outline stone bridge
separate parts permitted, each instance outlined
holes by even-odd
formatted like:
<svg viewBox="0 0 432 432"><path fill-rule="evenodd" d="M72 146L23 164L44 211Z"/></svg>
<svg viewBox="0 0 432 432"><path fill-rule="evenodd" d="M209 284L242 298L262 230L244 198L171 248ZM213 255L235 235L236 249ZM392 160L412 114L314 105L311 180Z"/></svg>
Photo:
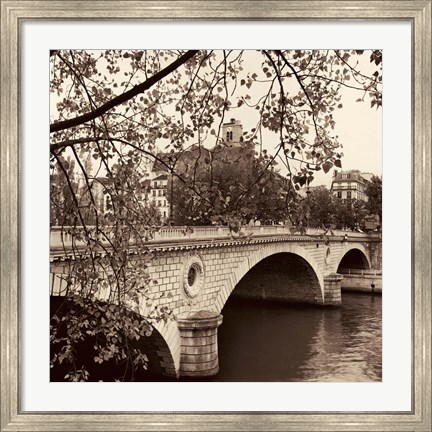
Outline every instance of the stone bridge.
<svg viewBox="0 0 432 432"><path fill-rule="evenodd" d="M179 228L168 228L159 232L148 245L155 255L149 265L149 274L159 282L153 287L155 293L165 294L158 301L172 310L175 319L155 326L155 330L144 348L149 357L152 370L170 376L190 375L195 376L207 376L216 374L218 370L217 343L217 327L221 324L223 307L231 294L249 298L304 302L325 306L337 306L341 304L341 291L344 275L369 274L372 285L381 290L381 237L375 234L371 235L351 232L334 232L332 236L309 230L306 235L294 235L283 226L245 228L244 237L233 238L226 228L208 227L198 227L188 234ZM51 296L61 296L64 292L65 257L53 230L51 244ZM140 311L142 316L149 315L144 304Z"/></svg>

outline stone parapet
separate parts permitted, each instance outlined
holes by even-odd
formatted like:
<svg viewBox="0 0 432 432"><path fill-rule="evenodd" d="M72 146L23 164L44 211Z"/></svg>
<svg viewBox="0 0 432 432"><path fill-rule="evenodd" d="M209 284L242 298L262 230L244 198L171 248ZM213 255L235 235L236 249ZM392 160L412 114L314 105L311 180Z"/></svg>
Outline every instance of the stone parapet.
<svg viewBox="0 0 432 432"><path fill-rule="evenodd" d="M364 292L375 293L382 293L382 278L381 274L369 274L365 272L361 274L344 274L343 279L341 283L341 287L342 291Z"/></svg>

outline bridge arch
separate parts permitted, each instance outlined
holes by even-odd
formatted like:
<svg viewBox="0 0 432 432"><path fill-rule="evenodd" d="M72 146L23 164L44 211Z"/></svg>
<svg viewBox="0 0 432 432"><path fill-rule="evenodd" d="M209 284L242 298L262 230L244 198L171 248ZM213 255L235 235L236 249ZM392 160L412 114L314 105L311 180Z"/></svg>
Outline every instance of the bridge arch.
<svg viewBox="0 0 432 432"><path fill-rule="evenodd" d="M180 369L180 352L181 348L180 339L180 334L177 323L174 319L170 319L152 322L153 331L151 336L143 341L143 351L150 359L149 372L153 372L164 375L178 378ZM144 317L151 316L151 307L141 303L139 307L139 314ZM147 354L146 350L150 353L151 357Z"/></svg>
<svg viewBox="0 0 432 432"><path fill-rule="evenodd" d="M155 339L155 343L157 351L158 361L155 365L155 369L160 368L160 372L164 375L178 377L180 370L181 339L179 330L176 322L172 320L158 323L152 325L157 332L159 338Z"/></svg>
<svg viewBox="0 0 432 432"><path fill-rule="evenodd" d="M371 264L370 260L369 255L365 247L361 244L348 244L341 252L337 260L335 265L334 272L340 273L344 273L348 269L362 269L366 270L371 268Z"/></svg>
<svg viewBox="0 0 432 432"><path fill-rule="evenodd" d="M214 311L220 313L229 297L240 281L251 269L264 260L274 255L281 254L290 254L295 256L303 262L308 269L311 277L315 278L316 282L315 286L317 291L315 294L316 302L322 304L324 297L323 291L324 283L324 277L315 259L306 249L299 245L291 242L287 243L272 243L262 247L250 255L245 257L243 260L224 282L224 286L221 287L214 305Z"/></svg>

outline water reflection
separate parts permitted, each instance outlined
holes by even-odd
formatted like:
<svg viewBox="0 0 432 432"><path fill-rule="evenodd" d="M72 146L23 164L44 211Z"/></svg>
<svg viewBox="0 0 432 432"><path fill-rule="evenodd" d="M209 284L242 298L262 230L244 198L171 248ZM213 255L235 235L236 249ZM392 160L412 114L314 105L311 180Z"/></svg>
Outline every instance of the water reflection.
<svg viewBox="0 0 432 432"><path fill-rule="evenodd" d="M230 299L222 312L225 320L219 329L219 348L220 372L213 380L222 381L380 381L382 376L381 359L382 348L381 323L381 297L357 294L345 294L343 298L343 306L339 308L326 309L310 306Z"/></svg>

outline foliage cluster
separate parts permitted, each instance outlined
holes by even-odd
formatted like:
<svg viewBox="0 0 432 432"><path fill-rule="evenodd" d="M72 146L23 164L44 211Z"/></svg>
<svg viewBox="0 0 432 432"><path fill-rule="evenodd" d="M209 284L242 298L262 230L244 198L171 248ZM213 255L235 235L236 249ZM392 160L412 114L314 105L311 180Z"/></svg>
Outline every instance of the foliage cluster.
<svg viewBox="0 0 432 432"><path fill-rule="evenodd" d="M210 150L204 149L200 151L194 149L181 155L177 163L181 171L186 173L190 170L194 170L193 185L186 184L178 179L174 179L169 185L168 196L172 208L171 222L175 225L209 225L216 224L227 225L237 232L236 223L241 225L258 221L264 224L283 221L287 218L287 188L285 178L278 173L274 161L269 168L268 158L265 154L257 155L253 143L243 143L240 147L226 147L219 145ZM199 194L194 193L194 189L199 190Z"/></svg>
<svg viewBox="0 0 432 432"><path fill-rule="evenodd" d="M366 194L368 197L367 207L370 214L375 215L379 217L380 225L382 221L382 179L377 176L373 176L367 186L366 190Z"/></svg>

